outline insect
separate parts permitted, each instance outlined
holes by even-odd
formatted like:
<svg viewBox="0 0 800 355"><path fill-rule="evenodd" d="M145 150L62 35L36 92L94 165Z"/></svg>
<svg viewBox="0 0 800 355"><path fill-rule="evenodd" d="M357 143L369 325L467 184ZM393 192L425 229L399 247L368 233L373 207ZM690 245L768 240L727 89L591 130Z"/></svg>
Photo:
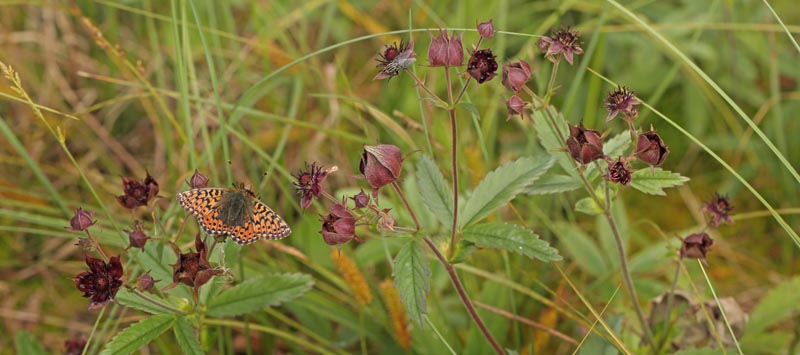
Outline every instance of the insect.
<svg viewBox="0 0 800 355"><path fill-rule="evenodd" d="M249 244L263 238L273 240L284 238L291 234L291 229L279 215L259 200L257 195L242 184L227 188L198 188L178 193L176 198L182 207L196 217L199 224L207 233L214 235L228 235L240 245Z"/></svg>

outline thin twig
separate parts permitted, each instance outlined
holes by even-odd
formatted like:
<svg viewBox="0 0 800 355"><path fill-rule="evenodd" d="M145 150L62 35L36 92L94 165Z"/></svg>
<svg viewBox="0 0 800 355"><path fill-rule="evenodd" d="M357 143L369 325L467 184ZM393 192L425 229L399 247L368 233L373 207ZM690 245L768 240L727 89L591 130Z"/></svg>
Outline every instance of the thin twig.
<svg viewBox="0 0 800 355"><path fill-rule="evenodd" d="M469 314L483 335L498 355L504 355L505 353L503 349L495 339L482 320L475 309L459 278L455 269L447 260L432 241L428 238L423 238L426 243L446 270L457 292Z"/></svg>
<svg viewBox="0 0 800 355"><path fill-rule="evenodd" d="M569 336L549 327L545 325L498 308L475 301L474 304L479 307L491 312L512 320L516 321L548 333L574 345L579 345L577 341Z"/></svg>

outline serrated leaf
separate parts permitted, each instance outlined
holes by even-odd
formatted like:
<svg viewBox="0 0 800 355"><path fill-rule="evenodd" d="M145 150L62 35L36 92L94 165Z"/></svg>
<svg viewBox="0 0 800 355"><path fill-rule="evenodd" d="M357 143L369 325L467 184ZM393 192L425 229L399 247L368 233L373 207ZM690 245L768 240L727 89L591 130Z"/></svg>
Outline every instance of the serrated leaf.
<svg viewBox="0 0 800 355"><path fill-rule="evenodd" d="M417 171L416 176L420 193L423 197L424 203L441 224L449 229L452 224L452 218L453 196L441 172L433 161L428 156L423 155L417 163Z"/></svg>
<svg viewBox="0 0 800 355"><path fill-rule="evenodd" d="M559 244L581 269L596 277L605 277L610 270L609 264L602 254L601 249L596 242L589 237L584 231L574 225L566 223L560 223L556 225L556 231L559 240Z"/></svg>
<svg viewBox="0 0 800 355"><path fill-rule="evenodd" d="M42 344L31 334L24 330L18 330L14 338L14 343L15 349L17 354L21 354L42 355L49 354L44 348Z"/></svg>
<svg viewBox="0 0 800 355"><path fill-rule="evenodd" d="M115 297L116 301L124 306L132 308L152 314L172 313L164 307L160 307L146 300L132 292L126 288L121 288ZM157 298L156 302L167 302Z"/></svg>
<svg viewBox="0 0 800 355"><path fill-rule="evenodd" d="M224 291L210 300L207 313L210 316L233 316L243 314L270 306L275 306L301 296L311 289L313 282L310 276L305 274L278 274L252 278Z"/></svg>
<svg viewBox="0 0 800 355"><path fill-rule="evenodd" d="M459 217L458 224L460 228L484 218L496 209L504 205L526 189L530 185L550 168L555 163L554 159L548 156L541 156L536 158L530 157L524 157L500 167L489 173L483 178L467 201Z"/></svg>
<svg viewBox="0 0 800 355"><path fill-rule="evenodd" d="M412 240L398 252L395 258L395 283L401 299L410 318L415 321L421 326L423 326L423 315L427 313L426 308L426 295L430 287L430 280L431 272L428 265L428 262L420 245L416 241Z"/></svg>
<svg viewBox="0 0 800 355"><path fill-rule="evenodd" d="M796 297L800 292L800 277L795 277L789 281L781 284L770 290L761 300L751 313L746 327L745 334L758 333L764 331L769 327L783 320L791 317L800 310L800 303L797 302Z"/></svg>
<svg viewBox="0 0 800 355"><path fill-rule="evenodd" d="M532 116L533 126L536 131L539 142L548 152L552 156L557 159L558 163L566 173L572 176L577 177L574 164L570 161L572 157L564 151L564 142L569 132L568 124L561 114L551 106L547 106L548 113L541 110L534 110ZM554 126L547 114L552 115L557 126ZM558 133L555 128L558 127Z"/></svg>
<svg viewBox="0 0 800 355"><path fill-rule="evenodd" d="M596 201L590 197L586 197L577 201L575 205L575 210L589 215L598 215L603 213L604 211L602 207L598 205Z"/></svg>
<svg viewBox="0 0 800 355"><path fill-rule="evenodd" d="M463 230L461 236L463 239L481 246L505 250L521 254L531 258L535 258L544 261L557 261L562 259L557 250L551 247L548 242L538 238L540 237L528 229L513 224L497 223L486 223L469 226Z"/></svg>
<svg viewBox="0 0 800 355"><path fill-rule="evenodd" d="M544 175L527 189L527 193L537 195L560 193L574 190L581 187L581 183L579 179L571 176L556 174Z"/></svg>
<svg viewBox="0 0 800 355"><path fill-rule="evenodd" d="M101 353L101 355L120 355L133 353L133 352L157 338L171 326L172 326L176 318L173 314L160 314L151 316L124 329L109 342Z"/></svg>
<svg viewBox="0 0 800 355"><path fill-rule="evenodd" d="M183 317L178 317L173 328L173 332L182 354L189 354L196 355L205 354L202 348L197 336L194 332L192 327L187 319Z"/></svg>
<svg viewBox="0 0 800 355"><path fill-rule="evenodd" d="M656 168L651 172L651 168L646 168L635 171L632 175L630 186L642 192L653 195L659 195L663 196L667 194L662 190L665 188L679 186L690 180L688 177L681 176L680 174L664 170L660 168Z"/></svg>

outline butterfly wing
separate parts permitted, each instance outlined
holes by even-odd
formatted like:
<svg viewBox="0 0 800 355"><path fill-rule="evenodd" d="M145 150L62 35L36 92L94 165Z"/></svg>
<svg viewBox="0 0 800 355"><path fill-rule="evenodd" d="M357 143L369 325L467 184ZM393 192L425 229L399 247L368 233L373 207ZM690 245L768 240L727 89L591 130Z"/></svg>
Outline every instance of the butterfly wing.
<svg viewBox="0 0 800 355"><path fill-rule="evenodd" d="M273 240L285 238L291 234L291 229L279 215L267 206L258 200L254 207L254 211L252 221L254 227L254 231L257 238L263 238Z"/></svg>
<svg viewBox="0 0 800 355"><path fill-rule="evenodd" d="M228 229L219 218L218 207L225 190L220 188L199 188L182 192L176 195L176 199L182 207L196 217L198 222L207 233L215 235L221 235L228 234Z"/></svg>

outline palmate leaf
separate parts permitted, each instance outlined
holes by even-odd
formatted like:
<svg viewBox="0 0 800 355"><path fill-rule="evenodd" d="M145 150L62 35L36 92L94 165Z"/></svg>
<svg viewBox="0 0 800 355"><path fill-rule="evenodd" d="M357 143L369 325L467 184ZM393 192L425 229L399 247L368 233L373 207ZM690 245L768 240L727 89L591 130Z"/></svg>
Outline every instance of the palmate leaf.
<svg viewBox="0 0 800 355"><path fill-rule="evenodd" d="M517 225L501 223L484 223L467 227L462 232L461 236L463 239L481 246L506 250L524 255L530 258L535 258L544 261L557 261L562 259L557 250L551 247L548 242L540 239L538 235L527 229Z"/></svg>
<svg viewBox="0 0 800 355"><path fill-rule="evenodd" d="M274 306L301 296L311 289L313 282L309 275L297 273L293 274L281 274L258 277L249 279L221 293L210 300L207 313L210 316L231 316L240 315L269 306Z"/></svg>
<svg viewBox="0 0 800 355"><path fill-rule="evenodd" d="M783 320L791 317L800 311L800 304L796 300L796 295L800 293L800 277L795 277L789 281L779 285L770 290L761 300L750 315L746 328L746 334L752 334L765 331L767 328Z"/></svg>
<svg viewBox="0 0 800 355"><path fill-rule="evenodd" d="M502 206L524 191L553 165L555 160L549 156L544 155L537 157L524 157L502 166L487 174L475 189L463 209L458 221L459 227L463 227L482 219L498 208Z"/></svg>
<svg viewBox="0 0 800 355"><path fill-rule="evenodd" d="M580 180L576 177L558 174L549 174L544 176L543 176L528 188L526 192L529 194L538 195L560 193L574 190L580 188L581 184Z"/></svg>
<svg viewBox="0 0 800 355"><path fill-rule="evenodd" d="M399 251L395 258L395 265L394 269L395 283L401 299L410 318L421 326L423 325L423 315L426 314L426 295L430 287L430 280L431 272L428 265L428 262L421 247L415 240L411 240Z"/></svg>
<svg viewBox="0 0 800 355"><path fill-rule="evenodd" d="M193 330L192 327L187 319L183 317L179 317L176 322L173 328L173 332L182 354L198 355L205 354L198 339Z"/></svg>
<svg viewBox="0 0 800 355"><path fill-rule="evenodd" d="M416 176L420 194L425 204L431 212L439 221L443 225L450 229L452 221L453 196L442 174L434 162L428 156L423 155L417 163L417 171Z"/></svg>
<svg viewBox="0 0 800 355"><path fill-rule="evenodd" d="M128 289L126 288L121 288L115 296L115 300L124 306L146 312L151 314L172 313L167 308L161 307L138 296ZM161 299L158 299L158 302L167 302Z"/></svg>
<svg viewBox="0 0 800 355"><path fill-rule="evenodd" d="M664 170L660 168L656 168L652 170L649 167L635 171L632 175L630 186L642 192L653 195L659 195L663 196L667 194L662 190L665 188L679 186L690 180L688 177L681 176L680 174Z"/></svg>
<svg viewBox="0 0 800 355"><path fill-rule="evenodd" d="M146 344L151 342L172 326L176 319L176 316L171 314L158 314L145 319L124 329L109 342L101 353L101 355L119 355L130 354Z"/></svg>

